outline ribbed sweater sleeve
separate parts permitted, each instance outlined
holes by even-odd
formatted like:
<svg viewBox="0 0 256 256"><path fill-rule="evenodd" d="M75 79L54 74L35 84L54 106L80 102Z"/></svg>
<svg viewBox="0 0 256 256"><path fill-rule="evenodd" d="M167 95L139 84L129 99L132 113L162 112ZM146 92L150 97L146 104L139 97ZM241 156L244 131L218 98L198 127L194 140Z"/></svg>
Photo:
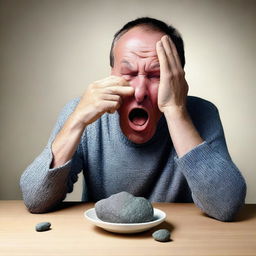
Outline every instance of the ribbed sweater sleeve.
<svg viewBox="0 0 256 256"><path fill-rule="evenodd" d="M207 104L209 107L200 106L204 109L198 112L200 116L194 117L195 123L200 134L204 139L205 141L180 158L175 159L177 167L185 176L191 190L194 203L208 215L222 221L231 221L238 210L243 205L246 194L246 183L240 172L231 159L228 152L226 144L223 130L217 108L212 104Z"/></svg>
<svg viewBox="0 0 256 256"><path fill-rule="evenodd" d="M61 112L53 129L47 144L41 153L25 170L22 175L20 181L20 185L24 202L29 211L33 213L40 213L49 211L65 198L66 193L73 191L73 185L77 180L78 173L82 170L82 166L83 164L80 152L80 145L78 148L71 160L70 160L63 165L56 168L50 168L53 157L51 146L56 136L64 124L68 117L74 110L79 100L75 99L66 104Z"/></svg>

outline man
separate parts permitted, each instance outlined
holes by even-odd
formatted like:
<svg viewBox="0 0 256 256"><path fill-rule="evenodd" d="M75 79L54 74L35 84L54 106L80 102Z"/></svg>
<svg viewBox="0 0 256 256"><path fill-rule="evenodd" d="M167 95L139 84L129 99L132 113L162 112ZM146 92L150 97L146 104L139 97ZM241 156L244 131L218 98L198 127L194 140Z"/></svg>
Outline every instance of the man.
<svg viewBox="0 0 256 256"><path fill-rule="evenodd" d="M193 202L207 214L222 221L230 221L244 202L246 191L246 184L241 174L229 156L220 119L216 107L211 103L199 98L187 96L188 88L183 68L185 64L183 41L175 29L158 20L147 18L140 18L126 24L115 36L111 47L110 60L112 69L111 76L90 84L82 97L69 102L61 113L45 149L24 172L21 178L21 187L25 204L31 212L36 213L48 211L65 198L67 192L71 192L78 173L83 170L84 182L83 201L96 201L122 191L127 191L137 196L143 196L152 201L165 202Z"/></svg>

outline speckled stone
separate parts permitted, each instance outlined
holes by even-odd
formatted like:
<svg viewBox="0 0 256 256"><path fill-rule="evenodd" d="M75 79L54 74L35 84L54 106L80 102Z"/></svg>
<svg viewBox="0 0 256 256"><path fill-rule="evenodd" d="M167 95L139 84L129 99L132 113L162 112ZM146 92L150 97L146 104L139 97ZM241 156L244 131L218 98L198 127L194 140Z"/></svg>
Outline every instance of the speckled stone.
<svg viewBox="0 0 256 256"><path fill-rule="evenodd" d="M142 197L136 197L131 194L124 191L113 195L108 198L98 201L95 205L95 209L97 217L103 221L115 223L137 223L148 222L153 220L154 213L153 208L150 202L146 199Z"/></svg>
<svg viewBox="0 0 256 256"><path fill-rule="evenodd" d="M152 237L157 241L162 242L166 242L170 241L170 234L169 230L165 229L160 229L156 231L152 234Z"/></svg>
<svg viewBox="0 0 256 256"><path fill-rule="evenodd" d="M51 223L49 222L40 222L42 223L38 223L35 228L37 232L41 232L46 231L50 229Z"/></svg>

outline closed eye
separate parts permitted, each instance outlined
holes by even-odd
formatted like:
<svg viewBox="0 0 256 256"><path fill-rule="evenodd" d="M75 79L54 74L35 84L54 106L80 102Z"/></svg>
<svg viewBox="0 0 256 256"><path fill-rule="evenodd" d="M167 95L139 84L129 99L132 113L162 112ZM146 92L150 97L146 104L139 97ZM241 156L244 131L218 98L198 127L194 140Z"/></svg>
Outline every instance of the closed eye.
<svg viewBox="0 0 256 256"><path fill-rule="evenodd" d="M159 79L160 78L160 74L158 73L152 73L154 74L150 74L147 76L149 79L153 79L151 78L155 79Z"/></svg>
<svg viewBox="0 0 256 256"><path fill-rule="evenodd" d="M127 80L131 79L137 76L139 74L136 72L131 72L127 73L123 73L122 76ZM149 73L146 77L149 79L158 79L159 81L160 77L160 73L156 72L158 73Z"/></svg>
<svg viewBox="0 0 256 256"><path fill-rule="evenodd" d="M136 76L137 76L138 73L136 72L132 72L130 73L123 73L122 76L127 80L131 79Z"/></svg>

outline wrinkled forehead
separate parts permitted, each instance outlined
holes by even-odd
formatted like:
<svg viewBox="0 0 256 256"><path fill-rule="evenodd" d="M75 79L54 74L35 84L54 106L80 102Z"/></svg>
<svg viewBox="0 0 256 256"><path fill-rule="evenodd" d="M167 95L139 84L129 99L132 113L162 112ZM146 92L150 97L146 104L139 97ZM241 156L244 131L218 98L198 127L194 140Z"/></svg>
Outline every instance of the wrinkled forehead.
<svg viewBox="0 0 256 256"><path fill-rule="evenodd" d="M128 31L119 38L115 44L113 51L114 56L115 60L122 58L123 58L124 55L131 54L136 54L136 53L143 58L144 57L153 56L151 57L156 56L156 44L161 38L165 33L158 31L151 29L153 28L143 27L134 27Z"/></svg>

